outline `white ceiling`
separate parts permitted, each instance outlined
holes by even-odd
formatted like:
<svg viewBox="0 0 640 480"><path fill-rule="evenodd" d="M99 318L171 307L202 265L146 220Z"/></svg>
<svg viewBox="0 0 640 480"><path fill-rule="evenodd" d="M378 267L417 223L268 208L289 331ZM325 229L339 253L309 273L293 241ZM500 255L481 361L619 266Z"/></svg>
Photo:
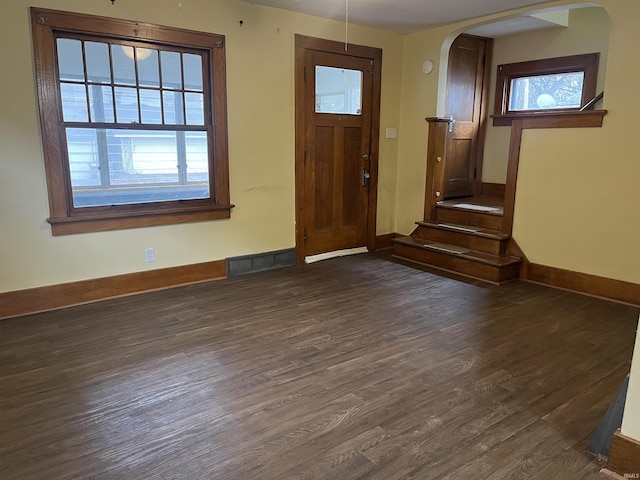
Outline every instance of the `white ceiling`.
<svg viewBox="0 0 640 480"><path fill-rule="evenodd" d="M349 13L349 23L373 27L399 34L408 34L445 24L470 19L523 7L546 3L547 0L348 0ZM345 21L345 9L347 0L244 0L250 3L274 7L341 21ZM529 22L527 17L520 17L518 30L533 28L539 28L544 25L534 20ZM512 31L507 27L506 32Z"/></svg>

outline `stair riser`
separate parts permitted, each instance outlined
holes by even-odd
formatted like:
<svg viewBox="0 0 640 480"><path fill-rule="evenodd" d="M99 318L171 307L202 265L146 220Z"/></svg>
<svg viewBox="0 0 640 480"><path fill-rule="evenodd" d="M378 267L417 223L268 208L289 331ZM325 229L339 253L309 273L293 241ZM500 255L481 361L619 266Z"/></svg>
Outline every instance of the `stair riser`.
<svg viewBox="0 0 640 480"><path fill-rule="evenodd" d="M450 223L462 225L469 225L482 227L500 231L502 228L502 216L498 215L487 214L480 212L473 212L450 208L437 207L436 210L437 222Z"/></svg>
<svg viewBox="0 0 640 480"><path fill-rule="evenodd" d="M519 277L520 264L515 264L499 267L473 261L458 256L426 249L399 244L394 245L393 255L400 258L424 265L441 269L493 283L499 283Z"/></svg>
<svg viewBox="0 0 640 480"><path fill-rule="evenodd" d="M508 240L495 239L477 236L470 233L466 233L422 226L418 226L412 235L422 239L442 243L464 247L473 250L496 255L500 255L505 254Z"/></svg>

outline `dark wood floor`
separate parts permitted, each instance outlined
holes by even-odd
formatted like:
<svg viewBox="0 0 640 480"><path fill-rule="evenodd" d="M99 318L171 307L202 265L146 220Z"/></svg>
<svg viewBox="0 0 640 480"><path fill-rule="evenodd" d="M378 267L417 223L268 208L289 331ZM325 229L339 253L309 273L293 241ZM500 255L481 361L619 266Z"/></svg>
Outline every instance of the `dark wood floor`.
<svg viewBox="0 0 640 480"><path fill-rule="evenodd" d="M126 298L0 322L0 479L340 479L527 479L597 479L600 466L584 450L629 368L638 309L517 281L496 287L454 280L397 264L373 255L363 255Z"/></svg>

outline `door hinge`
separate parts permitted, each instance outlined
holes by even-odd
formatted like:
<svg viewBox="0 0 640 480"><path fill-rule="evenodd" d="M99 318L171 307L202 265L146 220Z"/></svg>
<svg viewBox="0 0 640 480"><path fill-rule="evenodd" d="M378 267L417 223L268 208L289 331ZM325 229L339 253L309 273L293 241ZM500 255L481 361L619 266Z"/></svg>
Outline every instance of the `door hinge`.
<svg viewBox="0 0 640 480"><path fill-rule="evenodd" d="M304 70L304 80L306 83L307 77L307 68L305 65Z"/></svg>
<svg viewBox="0 0 640 480"><path fill-rule="evenodd" d="M307 162L307 151L304 151L304 166L306 166Z"/></svg>
<svg viewBox="0 0 640 480"><path fill-rule="evenodd" d="M303 234L303 241L306 242L307 240L307 232L305 227Z"/></svg>
<svg viewBox="0 0 640 480"><path fill-rule="evenodd" d="M477 168L478 167L474 168L474 172L473 176L474 174L473 178L476 179L477 177Z"/></svg>

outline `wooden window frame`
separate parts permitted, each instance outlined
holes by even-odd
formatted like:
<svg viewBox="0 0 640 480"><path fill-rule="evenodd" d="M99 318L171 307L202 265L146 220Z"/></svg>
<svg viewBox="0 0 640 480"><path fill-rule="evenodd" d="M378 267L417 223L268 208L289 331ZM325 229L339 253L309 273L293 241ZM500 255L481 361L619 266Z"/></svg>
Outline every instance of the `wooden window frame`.
<svg viewBox="0 0 640 480"><path fill-rule="evenodd" d="M225 38L220 35L118 19L36 8L31 8L34 57L43 150L48 192L50 216L47 220L51 225L53 235L61 235L114 230L230 218L231 210L229 187L226 93ZM204 121L208 126L210 197L205 199L166 201L162 202L75 208L73 202L61 101L55 44L55 36L63 32L101 37L106 41L141 42L151 47L157 46L198 49L206 54L210 84L204 87L210 91L210 101L204 109L212 115Z"/></svg>
<svg viewBox="0 0 640 480"><path fill-rule="evenodd" d="M497 69L495 101L494 113L492 117L494 126L508 126L516 119L529 118L542 115L546 117L556 114L560 117L568 112L578 112L596 96L596 90L600 53L594 53L584 54L499 65ZM512 80L517 78L558 73L566 73L584 71L584 80L580 108L570 108L540 109L528 111L509 111L510 92Z"/></svg>

